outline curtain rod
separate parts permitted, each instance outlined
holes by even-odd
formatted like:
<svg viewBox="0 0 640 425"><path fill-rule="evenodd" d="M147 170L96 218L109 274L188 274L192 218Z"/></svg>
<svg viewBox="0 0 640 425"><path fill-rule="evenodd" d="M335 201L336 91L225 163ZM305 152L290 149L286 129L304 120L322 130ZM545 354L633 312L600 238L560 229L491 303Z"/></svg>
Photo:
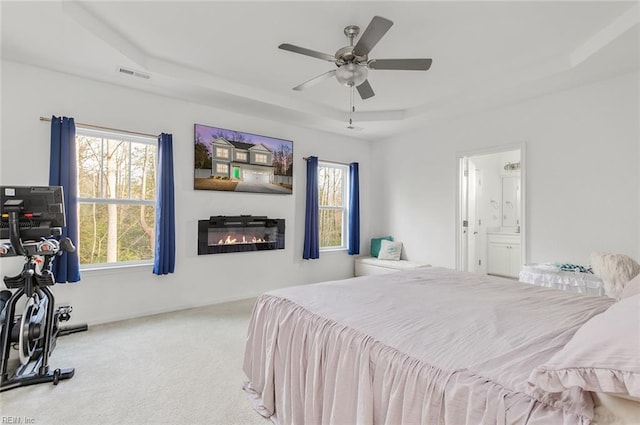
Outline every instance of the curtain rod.
<svg viewBox="0 0 640 425"><path fill-rule="evenodd" d="M350 164L351 163L347 163L334 161L325 160L318 158L319 161L327 163L342 165L349 166ZM310 158L308 157L303 157L303 160L307 161Z"/></svg>
<svg viewBox="0 0 640 425"><path fill-rule="evenodd" d="M117 129L106 127L94 125L81 123L77 122L76 124L77 126L92 129L111 131L113 131L133 135L149 137L158 138L160 135L155 135L144 133L130 131ZM51 122L51 119L46 117L40 117L40 121Z"/></svg>

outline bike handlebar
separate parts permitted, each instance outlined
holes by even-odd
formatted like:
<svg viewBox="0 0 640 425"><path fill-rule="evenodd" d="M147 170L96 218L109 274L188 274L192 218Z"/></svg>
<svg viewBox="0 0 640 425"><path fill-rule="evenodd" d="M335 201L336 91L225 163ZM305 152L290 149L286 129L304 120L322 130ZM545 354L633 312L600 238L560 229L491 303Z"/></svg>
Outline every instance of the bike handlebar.
<svg viewBox="0 0 640 425"><path fill-rule="evenodd" d="M38 241L21 242L20 246L22 249L22 253L15 249L16 246L12 243L8 244L0 244L0 257L4 257L20 255L29 256L46 256L51 257L62 253L63 252L74 252L76 249L73 243L70 239L65 237L60 241L53 238L44 238Z"/></svg>

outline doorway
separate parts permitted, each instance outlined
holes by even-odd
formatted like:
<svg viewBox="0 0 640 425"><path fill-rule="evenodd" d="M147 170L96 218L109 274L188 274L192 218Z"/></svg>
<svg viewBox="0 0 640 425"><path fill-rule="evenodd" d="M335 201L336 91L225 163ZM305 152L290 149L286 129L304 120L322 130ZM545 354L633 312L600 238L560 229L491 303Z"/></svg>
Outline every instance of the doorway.
<svg viewBox="0 0 640 425"><path fill-rule="evenodd" d="M458 165L458 179L457 196L458 202L456 226L457 240L456 266L458 270L517 278L526 258L525 251L524 166L524 154L522 145L513 145L490 150L460 153L457 157Z"/></svg>

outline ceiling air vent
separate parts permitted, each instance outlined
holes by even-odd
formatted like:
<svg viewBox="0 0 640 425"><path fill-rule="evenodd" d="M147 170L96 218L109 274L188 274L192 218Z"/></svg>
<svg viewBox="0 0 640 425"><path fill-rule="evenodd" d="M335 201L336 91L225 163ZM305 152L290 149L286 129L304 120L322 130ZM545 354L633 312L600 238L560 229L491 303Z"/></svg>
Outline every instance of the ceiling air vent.
<svg viewBox="0 0 640 425"><path fill-rule="evenodd" d="M152 75L141 72L129 69L123 67L119 67L118 70L120 73L145 79L150 79Z"/></svg>

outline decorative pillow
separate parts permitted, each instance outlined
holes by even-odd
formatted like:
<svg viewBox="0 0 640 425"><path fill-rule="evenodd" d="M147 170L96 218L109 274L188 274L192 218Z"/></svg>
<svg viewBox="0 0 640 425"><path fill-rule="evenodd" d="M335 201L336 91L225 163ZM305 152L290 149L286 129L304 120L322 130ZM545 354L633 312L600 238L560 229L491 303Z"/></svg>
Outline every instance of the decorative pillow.
<svg viewBox="0 0 640 425"><path fill-rule="evenodd" d="M371 244L370 249L372 258L373 257L378 257L381 245L381 241L385 240L392 241L394 239L390 236L386 236L384 237L376 238L372 238L371 240Z"/></svg>
<svg viewBox="0 0 640 425"><path fill-rule="evenodd" d="M623 299L614 304L606 311L590 319L578 330L570 341L545 364L534 369L529 378L530 383L548 392L560 392L573 387L579 387L587 391L610 393L640 398L640 323L639 319L640 303L640 294Z"/></svg>
<svg viewBox="0 0 640 425"><path fill-rule="evenodd" d="M640 294L640 274L636 276L625 285L621 295L621 298L626 298L630 297L634 295Z"/></svg>
<svg viewBox="0 0 640 425"><path fill-rule="evenodd" d="M604 281L604 290L606 295L612 298L619 299L625 285L634 277L640 273L640 265L631 258L622 254L598 253L592 253L590 259L594 274Z"/></svg>
<svg viewBox="0 0 640 425"><path fill-rule="evenodd" d="M378 258L384 260L393 260L397 261L400 260L401 253L403 244L400 242L395 242L387 240L381 240L381 246Z"/></svg>

